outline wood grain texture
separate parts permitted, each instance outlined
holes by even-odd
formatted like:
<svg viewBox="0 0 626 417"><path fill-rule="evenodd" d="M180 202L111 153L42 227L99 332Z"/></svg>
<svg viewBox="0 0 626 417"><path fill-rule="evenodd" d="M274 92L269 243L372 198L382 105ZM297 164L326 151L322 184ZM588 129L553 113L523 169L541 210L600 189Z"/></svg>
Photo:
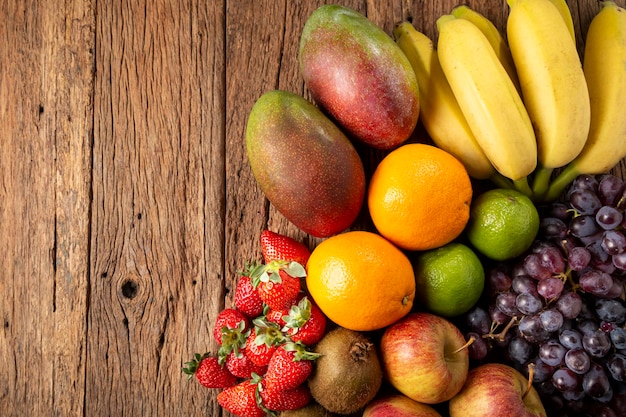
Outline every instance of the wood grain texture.
<svg viewBox="0 0 626 417"><path fill-rule="evenodd" d="M265 227L301 239L312 248L320 241L296 229L264 198L249 169L244 142L247 114L257 98L270 89L284 89L310 98L298 68L299 35L309 14L325 1L257 0L158 0L68 1L4 0L0 2L0 257L0 409L3 416L226 416L216 403L216 391L209 391L183 376L181 368L194 352L217 351L210 334L216 314L231 303L237 272L247 260L260 258L259 234ZM458 4L454 1L417 0L344 0L337 2L360 11L390 34L395 23L408 18L431 38L436 36L435 20ZM600 7L595 0L570 1L580 52L590 20ZM493 20L503 30L507 14L505 1L472 0L468 4ZM385 153L356 145L369 174ZM353 228L372 229L365 208ZM612 171L624 177L624 161ZM413 140L426 140L419 127Z"/></svg>

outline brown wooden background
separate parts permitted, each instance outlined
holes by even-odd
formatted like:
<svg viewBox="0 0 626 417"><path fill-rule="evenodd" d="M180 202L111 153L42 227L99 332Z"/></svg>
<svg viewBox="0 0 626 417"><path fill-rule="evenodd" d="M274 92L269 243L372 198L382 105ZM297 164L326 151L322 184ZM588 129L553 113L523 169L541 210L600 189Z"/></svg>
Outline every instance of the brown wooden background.
<svg viewBox="0 0 626 417"><path fill-rule="evenodd" d="M246 162L244 131L249 108L264 91L279 88L307 95L297 65L298 36L308 15L324 1L272 0L116 0L110 1L0 0L0 318L0 409L3 416L220 416L214 393L187 381L179 369L193 352L216 349L209 333L217 312L230 303L233 280L246 259L259 258L258 235L264 227L296 237L313 247L315 243L274 211L256 185ZM458 1L396 0L383 1L339 0L363 13L390 33L395 22L411 17L416 27L435 37L435 19L450 10ZM572 0L570 4L581 48L589 21L600 7L596 0ZM468 3L503 28L508 10L504 0L475 0ZM360 148L369 173L381 154ZM369 227L366 216L355 227Z"/></svg>

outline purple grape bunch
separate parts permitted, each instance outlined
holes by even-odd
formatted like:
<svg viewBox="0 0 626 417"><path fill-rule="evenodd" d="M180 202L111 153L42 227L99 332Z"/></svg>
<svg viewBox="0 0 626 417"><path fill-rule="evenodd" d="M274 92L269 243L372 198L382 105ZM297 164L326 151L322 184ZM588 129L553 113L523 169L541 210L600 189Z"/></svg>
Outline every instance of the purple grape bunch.
<svg viewBox="0 0 626 417"><path fill-rule="evenodd" d="M503 361L515 367L531 379L541 396L550 416L626 416L626 310L625 295L626 273L626 185L622 179L613 174L596 175L581 175L572 183L561 201L539 207L541 222L539 233L531 249L524 255L510 262L489 265L487 269L487 287L483 301L463 316L466 338L474 337L475 341L470 347L470 358L474 361Z"/></svg>

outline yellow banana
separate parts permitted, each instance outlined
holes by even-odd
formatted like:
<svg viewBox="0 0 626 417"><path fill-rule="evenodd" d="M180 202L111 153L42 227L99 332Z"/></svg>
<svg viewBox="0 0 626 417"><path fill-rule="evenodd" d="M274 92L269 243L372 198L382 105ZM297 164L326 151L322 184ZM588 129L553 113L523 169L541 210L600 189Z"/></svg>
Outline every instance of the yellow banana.
<svg viewBox="0 0 626 417"><path fill-rule="evenodd" d="M565 22L572 39L575 43L576 39L572 16L571 17L571 12L567 3L565 0L550 0L557 8L560 14Z"/></svg>
<svg viewBox="0 0 626 417"><path fill-rule="evenodd" d="M591 105L591 124L588 138L582 152L553 180L545 200L553 200L559 197L561 193L578 174L599 174L608 172L626 156L626 72L626 10L611 1L604 1L602 8L592 20L588 29L584 53L583 67L588 86Z"/></svg>
<svg viewBox="0 0 626 417"><path fill-rule="evenodd" d="M440 66L432 40L427 36L419 31L409 22L401 22L394 28L393 33L395 41L407 57L415 72L418 80L420 103L420 119L432 140L437 146L453 155L464 164L470 176L479 179L487 179L495 174L495 170L483 151L478 144L453 94Z"/></svg>
<svg viewBox="0 0 626 417"><path fill-rule="evenodd" d="M456 18L468 20L477 26L486 37L496 53L502 64L514 83L519 92L519 81L509 47L504 37L497 27L484 15L465 5L461 5L454 8L451 12Z"/></svg>
<svg viewBox="0 0 626 417"><path fill-rule="evenodd" d="M537 143L539 168L535 174L533 192L539 195L545 192L553 169L567 165L580 153L586 141L590 124L590 108L589 95L579 55L562 16L550 0L508 0L510 11L507 23L507 34L509 44L520 82L524 103L534 126Z"/></svg>
<svg viewBox="0 0 626 417"><path fill-rule="evenodd" d="M437 47L440 63L457 101L477 140L496 170L504 176L513 180L521 191L529 192L526 178L536 167L537 153L536 142L531 122L518 92L484 34L472 23L463 19L457 19L451 15L444 15L437 20L439 35Z"/></svg>

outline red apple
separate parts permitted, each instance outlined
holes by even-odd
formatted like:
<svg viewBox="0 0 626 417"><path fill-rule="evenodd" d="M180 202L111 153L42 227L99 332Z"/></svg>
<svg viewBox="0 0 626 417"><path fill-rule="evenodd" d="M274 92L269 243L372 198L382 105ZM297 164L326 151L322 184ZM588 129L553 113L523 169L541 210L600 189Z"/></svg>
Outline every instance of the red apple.
<svg viewBox="0 0 626 417"><path fill-rule="evenodd" d="M442 417L435 409L428 405L420 403L400 394L395 394L379 398L368 404L363 413L362 417Z"/></svg>
<svg viewBox="0 0 626 417"><path fill-rule="evenodd" d="M410 314L387 328L381 339L381 355L386 379L399 391L413 400L427 404L437 404L448 400L460 391L468 375L469 363L469 356L464 336L456 326L443 317L429 313L420 312Z"/></svg>
<svg viewBox="0 0 626 417"><path fill-rule="evenodd" d="M515 369L507 365L496 363L490 363L478 366L470 371L466 382L463 388L449 403L450 417L481 417L504 416L529 417L544 417L548 416L537 392L523 375Z"/></svg>

